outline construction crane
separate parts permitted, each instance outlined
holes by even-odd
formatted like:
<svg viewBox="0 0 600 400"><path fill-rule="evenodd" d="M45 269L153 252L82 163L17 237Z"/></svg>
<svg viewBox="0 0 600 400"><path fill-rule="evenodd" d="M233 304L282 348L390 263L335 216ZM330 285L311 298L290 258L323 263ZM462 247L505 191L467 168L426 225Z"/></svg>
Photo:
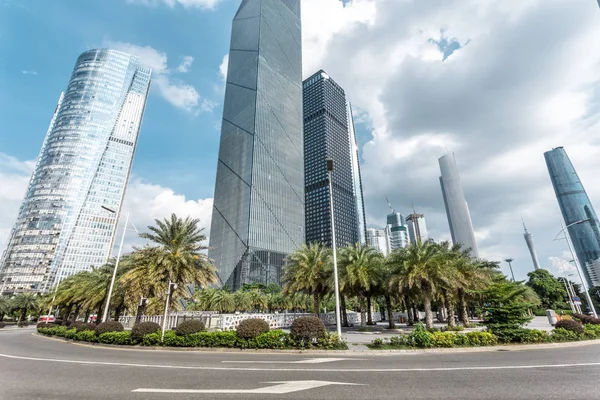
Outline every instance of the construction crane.
<svg viewBox="0 0 600 400"><path fill-rule="evenodd" d="M388 205L394 215L396 212L394 208L393 208L388 198L387 197L385 198L388 204Z"/></svg>

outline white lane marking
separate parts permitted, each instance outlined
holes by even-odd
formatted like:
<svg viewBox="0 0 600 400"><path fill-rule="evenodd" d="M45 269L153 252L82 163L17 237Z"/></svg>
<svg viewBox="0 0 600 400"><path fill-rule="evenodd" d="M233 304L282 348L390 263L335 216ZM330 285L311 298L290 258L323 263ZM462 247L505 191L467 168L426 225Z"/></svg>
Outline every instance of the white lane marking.
<svg viewBox="0 0 600 400"><path fill-rule="evenodd" d="M317 364L333 362L344 361L365 361L361 359L349 358L313 358L311 359L307 359L296 361L283 361L279 360L275 361L250 361L252 360L244 361L221 361L221 363L249 364Z"/></svg>
<svg viewBox="0 0 600 400"><path fill-rule="evenodd" d="M270 386L254 389L206 389L202 390L188 389L161 389L141 388L133 390L131 392L144 393L170 393L193 394L211 393L212 394L285 394L317 388L332 385L357 386L365 386L361 384L309 380L308 380L305 381L264 382L268 384L278 384L274 386Z"/></svg>
<svg viewBox="0 0 600 400"><path fill-rule="evenodd" d="M11 359L74 364L89 365L119 366L149 368L171 369L194 370L247 371L258 371L275 372L279 371L292 372L400 372L428 372L451 371L486 370L495 370L561 368L569 368L592 367L600 366L600 362L592 363L557 364L543 365L497 366L461 367L427 368L388 368L390 369L380 368L369 369L367 368L330 368L326 369L282 368L218 367L186 366L151 364L124 363L112 362L88 361L28 357L0 354L0 357Z"/></svg>

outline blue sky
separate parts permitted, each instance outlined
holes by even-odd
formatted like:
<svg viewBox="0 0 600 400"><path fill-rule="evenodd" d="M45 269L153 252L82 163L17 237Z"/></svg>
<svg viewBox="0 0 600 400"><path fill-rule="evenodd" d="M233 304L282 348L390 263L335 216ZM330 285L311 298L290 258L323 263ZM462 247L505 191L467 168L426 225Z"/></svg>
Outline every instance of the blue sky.
<svg viewBox="0 0 600 400"><path fill-rule="evenodd" d="M305 77L322 68L344 88L355 109L357 122L368 226L383 227L387 210L386 196L397 210L407 215L413 205L425 215L430 236L437 240L450 237L439 185L437 159L450 149L455 152L481 255L492 260L513 257L516 277L523 279L532 267L522 235L521 213L535 239L542 265L557 272L569 257L564 244L551 241L560 228L561 219L543 159L543 152L564 144L592 200L600 202L600 186L594 185L600 164L600 82L599 11L596 2L583 0L505 0L501 2L454 0L303 0L303 68ZM0 245L4 244L14 220L59 94L65 87L78 54L92 47L112 47L137 53L155 72L124 207L142 227L171 212L200 218L204 227L210 224L223 96L224 58L228 51L231 22L240 0L0 0Z"/></svg>

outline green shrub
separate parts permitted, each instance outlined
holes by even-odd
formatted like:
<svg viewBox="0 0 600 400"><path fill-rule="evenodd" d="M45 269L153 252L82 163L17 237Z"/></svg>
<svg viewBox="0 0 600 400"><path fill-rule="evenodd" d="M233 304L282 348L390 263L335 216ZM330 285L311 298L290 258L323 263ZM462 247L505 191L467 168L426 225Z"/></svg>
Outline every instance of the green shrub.
<svg viewBox="0 0 600 400"><path fill-rule="evenodd" d="M157 323L153 322L142 322L137 324L132 328L131 335L133 341L137 342L141 342L145 335L155 333L161 330L161 326Z"/></svg>
<svg viewBox="0 0 600 400"><path fill-rule="evenodd" d="M225 331L221 332L203 332L192 335L190 335L197 345L197 347L203 347L218 348L216 347L232 348L239 347L238 344L241 339L237 336L236 332L232 331Z"/></svg>
<svg viewBox="0 0 600 400"><path fill-rule="evenodd" d="M426 348L431 347L432 343L432 333L428 332L424 325L420 322L415 325L413 330L410 334L408 338L408 343L411 347Z"/></svg>
<svg viewBox="0 0 600 400"><path fill-rule="evenodd" d="M85 328L86 330L90 330L95 331L97 326L97 324L93 323L85 323Z"/></svg>
<svg viewBox="0 0 600 400"><path fill-rule="evenodd" d="M468 346L470 345L469 340L467 336L463 334L455 334L454 337L454 345L458 347L463 347Z"/></svg>
<svg viewBox="0 0 600 400"><path fill-rule="evenodd" d="M38 330L41 328L49 328L56 327L57 325L53 323L39 322L36 326Z"/></svg>
<svg viewBox="0 0 600 400"><path fill-rule="evenodd" d="M131 331L109 331L98 335L98 342L104 344L125 345L129 345L132 343L131 338Z"/></svg>
<svg viewBox="0 0 600 400"><path fill-rule="evenodd" d="M255 318L250 318L240 322L236 330L237 336L241 338L248 339L256 338L258 336L269 331L270 330L269 323L263 319Z"/></svg>
<svg viewBox="0 0 600 400"><path fill-rule="evenodd" d="M555 328L552 332L549 339L553 342L562 342L577 341L581 339L582 335L576 332L558 327L560 328Z"/></svg>
<svg viewBox="0 0 600 400"><path fill-rule="evenodd" d="M317 340L325 337L326 329L324 324L319 317L309 316L307 317L300 317L294 320L291 326L290 333L293 340L298 343L301 347L314 344Z"/></svg>
<svg viewBox="0 0 600 400"><path fill-rule="evenodd" d="M67 329L64 335L64 338L74 340L76 337L77 332L76 328L67 328Z"/></svg>
<svg viewBox="0 0 600 400"><path fill-rule="evenodd" d="M123 326L120 322L116 321L108 321L98 324L95 328L96 334L99 336L105 333L110 332L120 332L124 331L124 327Z"/></svg>
<svg viewBox="0 0 600 400"><path fill-rule="evenodd" d="M196 320L187 320L178 325L175 331L177 336L183 336L196 333L202 332L206 330L205 325L202 321Z"/></svg>
<svg viewBox="0 0 600 400"><path fill-rule="evenodd" d="M431 341L432 347L450 348L455 346L455 338L456 334L448 332L435 332L431 334L432 339Z"/></svg>
<svg viewBox="0 0 600 400"><path fill-rule="evenodd" d="M456 325L452 327L448 326L441 328L441 331L444 332L448 331L451 332L457 332L464 331L465 327L461 325Z"/></svg>
<svg viewBox="0 0 600 400"><path fill-rule="evenodd" d="M490 332L486 331L481 332L477 331L475 332L470 332L466 334L468 341L471 346L490 346L498 344L498 339L495 335Z"/></svg>
<svg viewBox="0 0 600 400"><path fill-rule="evenodd" d="M68 329L66 326L61 326L63 325L50 329L50 334L56 336L60 337L64 337Z"/></svg>
<svg viewBox="0 0 600 400"><path fill-rule="evenodd" d="M596 318L590 315L578 314L573 314L573 317L580 321L583 325L588 324L600 325L600 318Z"/></svg>
<svg viewBox="0 0 600 400"><path fill-rule="evenodd" d="M584 328L579 322L572 320L561 320L556 323L555 328L562 328L576 333L580 335L584 334Z"/></svg>
<svg viewBox="0 0 600 400"><path fill-rule="evenodd" d="M324 337L317 339L317 343L316 346L321 349L328 350L346 350L348 349L347 345L337 334L333 333L326 332L326 334Z"/></svg>
<svg viewBox="0 0 600 400"><path fill-rule="evenodd" d="M521 328L514 328L510 329L495 329L491 332L497 336L500 343L544 343L549 341L549 337L546 331L535 330L531 329Z"/></svg>
<svg viewBox="0 0 600 400"><path fill-rule="evenodd" d="M600 325L588 324L587 323L584 327L584 338L589 339L600 339Z"/></svg>
<svg viewBox="0 0 600 400"><path fill-rule="evenodd" d="M408 336L406 335L402 335L398 336L394 336L389 339L390 343L390 346L397 348L407 347L408 345Z"/></svg>
<svg viewBox="0 0 600 400"><path fill-rule="evenodd" d="M149 346L153 347L156 346L160 346L161 342L161 335L160 331L155 333L147 334L143 337L141 344L144 346Z"/></svg>
<svg viewBox="0 0 600 400"><path fill-rule="evenodd" d="M520 303L514 302L502 306L490 307L485 308L486 314L484 318L484 324L492 331L499 331L507 329L517 329L530 322L533 318L528 315L529 304L525 303Z"/></svg>
<svg viewBox="0 0 600 400"><path fill-rule="evenodd" d="M289 347L292 343L290 335L280 330L271 330L273 331L264 332L254 338L245 340L240 338L238 341L238 347L242 348L261 349L283 349ZM320 344L325 348L329 345L325 342Z"/></svg>
<svg viewBox="0 0 600 400"><path fill-rule="evenodd" d="M380 349L383 348L384 344L384 340L380 338L376 339L371 342L371 347L376 349Z"/></svg>
<svg viewBox="0 0 600 400"><path fill-rule="evenodd" d="M75 340L77 340L87 342L97 342L98 340L95 331L91 330L82 330L84 331L77 332L75 336Z"/></svg>
<svg viewBox="0 0 600 400"><path fill-rule="evenodd" d="M77 322L73 322L69 327L71 329L76 329L77 332L81 332L87 329L85 323L80 321L75 321Z"/></svg>

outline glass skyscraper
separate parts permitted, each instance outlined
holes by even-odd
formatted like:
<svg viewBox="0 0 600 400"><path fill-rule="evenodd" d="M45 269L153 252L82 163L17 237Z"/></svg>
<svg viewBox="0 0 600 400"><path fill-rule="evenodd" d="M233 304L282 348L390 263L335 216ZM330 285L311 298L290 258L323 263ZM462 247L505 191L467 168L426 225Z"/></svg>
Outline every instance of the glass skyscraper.
<svg viewBox="0 0 600 400"><path fill-rule="evenodd" d="M400 248L406 248L409 243L408 229L404 221L404 217L399 213L393 212L387 215L387 225L386 229L389 237L390 252Z"/></svg>
<svg viewBox="0 0 600 400"><path fill-rule="evenodd" d="M471 257L478 258L478 251L468 205L465 199L455 158L454 153L448 153L439 159L440 171L441 169L440 183L453 244L462 244L464 249L470 249Z"/></svg>
<svg viewBox="0 0 600 400"><path fill-rule="evenodd" d="M115 50L95 49L84 52L79 56L65 92L61 95L53 116L25 196L0 265L0 291L9 294L19 292L45 292L69 275L106 263L111 253L117 222L117 215L104 210L103 206L120 212L138 138L150 82L150 70L141 66L138 58Z"/></svg>
<svg viewBox="0 0 600 400"><path fill-rule="evenodd" d="M287 255L304 243L304 153L302 111L302 65L300 0L243 0L233 20L229 60L210 238L209 256L215 263L221 283L235 290L245 283L280 283L281 270Z"/></svg>
<svg viewBox="0 0 600 400"><path fill-rule="evenodd" d="M304 98L304 139L305 159L304 163L306 203L306 243L318 242L328 246L332 245L329 182L326 164L327 157L333 159L334 166L332 176L336 245L340 247L345 245L366 242L366 231L358 154L351 109L346 99L345 91L322 70L303 81Z"/></svg>
<svg viewBox="0 0 600 400"><path fill-rule="evenodd" d="M589 287L600 285L600 237L599 220L573 165L563 147L559 147L544 153L545 159L551 180L566 227L572 224L568 229L571 241ZM580 223L577 221L585 221Z"/></svg>
<svg viewBox="0 0 600 400"><path fill-rule="evenodd" d="M424 216L424 214L419 214L415 211L406 218L406 222L408 225L409 238L410 242L415 244L419 243L423 243L429 240Z"/></svg>

